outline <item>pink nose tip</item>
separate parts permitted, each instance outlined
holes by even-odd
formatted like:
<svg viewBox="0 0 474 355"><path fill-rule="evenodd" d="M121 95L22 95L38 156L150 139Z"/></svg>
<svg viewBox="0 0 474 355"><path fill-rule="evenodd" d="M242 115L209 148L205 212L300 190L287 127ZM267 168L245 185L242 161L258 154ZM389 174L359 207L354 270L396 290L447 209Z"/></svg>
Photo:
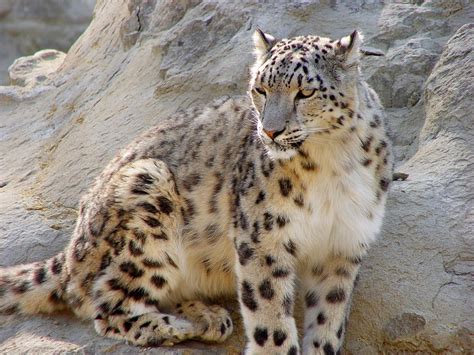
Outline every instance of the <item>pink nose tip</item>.
<svg viewBox="0 0 474 355"><path fill-rule="evenodd" d="M264 132L269 138L274 139L274 135L275 131L267 130L263 129Z"/></svg>
<svg viewBox="0 0 474 355"><path fill-rule="evenodd" d="M273 140L274 139L284 131L284 130L279 131L273 130L267 130L263 129L263 131L267 136Z"/></svg>

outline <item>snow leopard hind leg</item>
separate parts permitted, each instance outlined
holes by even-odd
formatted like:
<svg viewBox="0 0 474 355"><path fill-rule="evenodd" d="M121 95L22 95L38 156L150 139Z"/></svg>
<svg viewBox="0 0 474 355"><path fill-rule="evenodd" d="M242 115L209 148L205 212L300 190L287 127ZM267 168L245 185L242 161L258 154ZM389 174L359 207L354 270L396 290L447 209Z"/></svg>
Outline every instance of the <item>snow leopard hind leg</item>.
<svg viewBox="0 0 474 355"><path fill-rule="evenodd" d="M101 335L143 346L172 345L188 339L197 339L210 342L222 342L232 333L233 325L228 312L220 306L208 306L200 301L185 301L177 305L174 293L177 287L176 282L184 271L180 259L178 235L183 222L182 201L171 173L164 162L153 159L141 159L128 164L121 168L111 180L111 198L108 198L107 220L116 220L107 228L102 228L102 235L83 261L78 261L78 242L71 250L71 257L74 261L72 282L68 284L67 295L84 295L76 299L77 305L75 311L79 316L84 311L92 314L96 331ZM100 211L81 225L94 225L94 218L102 218ZM89 265L83 265L86 260L90 261ZM88 272L79 271L88 268Z"/></svg>

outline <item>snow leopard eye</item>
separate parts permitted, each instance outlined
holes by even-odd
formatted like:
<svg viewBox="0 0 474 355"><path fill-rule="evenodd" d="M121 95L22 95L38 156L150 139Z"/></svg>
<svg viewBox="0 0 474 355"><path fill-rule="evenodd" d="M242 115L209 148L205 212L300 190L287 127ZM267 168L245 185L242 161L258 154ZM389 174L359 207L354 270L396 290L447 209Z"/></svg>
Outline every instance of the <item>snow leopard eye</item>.
<svg viewBox="0 0 474 355"><path fill-rule="evenodd" d="M257 93L261 95L266 96L266 94L265 90L260 88L254 87L254 89Z"/></svg>
<svg viewBox="0 0 474 355"><path fill-rule="evenodd" d="M313 96L316 91L316 89L303 89L298 92L295 98L295 100L304 99L308 98L312 96Z"/></svg>

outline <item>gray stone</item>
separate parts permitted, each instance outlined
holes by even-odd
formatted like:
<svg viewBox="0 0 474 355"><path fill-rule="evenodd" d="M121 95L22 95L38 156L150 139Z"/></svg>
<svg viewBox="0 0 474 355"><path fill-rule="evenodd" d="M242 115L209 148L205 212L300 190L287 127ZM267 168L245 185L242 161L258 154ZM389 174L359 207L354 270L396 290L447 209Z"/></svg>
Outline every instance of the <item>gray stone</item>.
<svg viewBox="0 0 474 355"><path fill-rule="evenodd" d="M33 54L41 49L52 48L66 52L72 44L86 28L90 21L95 0L0 0L0 86L8 83L7 67L18 57Z"/></svg>
<svg viewBox="0 0 474 355"><path fill-rule="evenodd" d="M426 320L421 316L415 313L403 313L402 315L394 318L390 319L384 328L384 332L389 341L392 342L404 338L416 336L416 334L423 330L426 324Z"/></svg>
<svg viewBox="0 0 474 355"><path fill-rule="evenodd" d="M248 66L252 61L251 33L256 24L279 37L313 33L336 37L348 34L358 27L365 33L367 47L379 48L387 54L383 57L363 57L364 72L379 92L388 109L389 125L394 136L397 170L409 174L408 180L393 182L382 236L364 263L360 282L355 294L345 347L347 353L364 354L416 352L465 353L473 348L472 299L473 253L473 133L472 70L473 26L465 24L472 15L472 5L464 1L414 1L409 4L368 5L365 1L269 3L250 1L246 2L176 1L172 7L166 2L135 0L124 2L102 0L97 3L92 23L69 51L56 72L50 71L47 81L34 80L38 74L23 72L22 79L34 85L0 87L0 265L5 266L48 258L66 246L73 227L78 200L111 157L139 133L176 111L227 94L242 94L247 88ZM50 353L63 351L135 353L137 348L96 336L91 322L82 322L67 315L58 316L0 317L0 353L23 351ZM153 353L238 353L245 341L235 303L222 302L231 308L238 328L227 344L216 346L191 342L172 349L153 349ZM11 11L0 6L0 17Z"/></svg>
<svg viewBox="0 0 474 355"><path fill-rule="evenodd" d="M426 101L425 110L428 118L421 132L421 141L426 143L434 139L444 132L455 132L473 147L473 133L472 128L474 120L472 112L473 104L474 80L474 55L473 51L474 41L474 24L469 24L462 27L448 42L441 57L426 83L425 96Z"/></svg>
<svg viewBox="0 0 474 355"><path fill-rule="evenodd" d="M33 55L28 57L21 57L15 60L9 68L10 85L16 85L26 87L33 87L39 85L47 86L50 82L67 55L65 53L55 50L48 49L50 50L42 50L37 52Z"/></svg>
<svg viewBox="0 0 474 355"><path fill-rule="evenodd" d="M412 107L420 100L424 83L426 79L437 60L442 49L440 45L435 41L427 37L418 37L407 41L389 50L385 57L385 62L375 70L369 80L370 83L380 94L381 99L386 108L395 107Z"/></svg>

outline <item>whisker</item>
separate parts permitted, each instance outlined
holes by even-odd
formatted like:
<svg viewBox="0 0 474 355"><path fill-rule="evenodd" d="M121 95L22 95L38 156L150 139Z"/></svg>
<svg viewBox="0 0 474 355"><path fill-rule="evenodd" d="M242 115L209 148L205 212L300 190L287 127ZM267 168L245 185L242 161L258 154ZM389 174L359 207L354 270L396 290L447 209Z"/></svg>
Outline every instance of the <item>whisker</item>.
<svg viewBox="0 0 474 355"><path fill-rule="evenodd" d="M330 130L327 128L308 128L307 127L306 132L314 133L321 132L326 132Z"/></svg>
<svg viewBox="0 0 474 355"><path fill-rule="evenodd" d="M285 139L302 139L300 138L304 137L306 136L303 134L297 134L299 135L289 136L285 136Z"/></svg>

